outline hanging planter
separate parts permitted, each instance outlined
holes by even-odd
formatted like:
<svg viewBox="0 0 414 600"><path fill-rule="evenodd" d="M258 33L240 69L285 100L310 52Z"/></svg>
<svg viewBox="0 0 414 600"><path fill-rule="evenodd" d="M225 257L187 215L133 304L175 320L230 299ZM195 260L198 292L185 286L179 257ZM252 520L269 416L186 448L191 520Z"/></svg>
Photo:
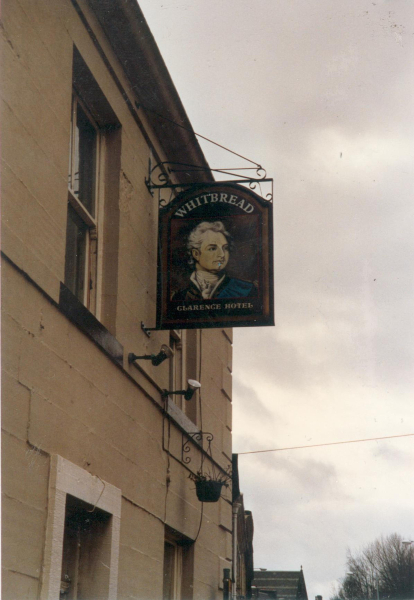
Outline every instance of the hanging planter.
<svg viewBox="0 0 414 600"><path fill-rule="evenodd" d="M196 492L198 500L202 502L216 502L219 500L224 482L220 481L210 480L203 480L201 479L195 482L196 488Z"/></svg>
<svg viewBox="0 0 414 600"><path fill-rule="evenodd" d="M195 482L197 498L201 502L217 502L220 498L223 486L228 487L228 483L231 479L231 475L220 473L217 477L214 473L213 477L200 471L196 474L191 474L189 477Z"/></svg>

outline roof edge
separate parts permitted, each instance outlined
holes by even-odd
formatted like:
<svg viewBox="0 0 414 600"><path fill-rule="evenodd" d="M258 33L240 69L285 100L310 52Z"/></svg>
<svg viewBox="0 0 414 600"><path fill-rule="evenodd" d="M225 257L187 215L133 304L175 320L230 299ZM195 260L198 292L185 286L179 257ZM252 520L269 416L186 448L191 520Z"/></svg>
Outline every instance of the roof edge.
<svg viewBox="0 0 414 600"><path fill-rule="evenodd" d="M206 172L190 173L182 173L181 182L203 181L208 182L214 181L210 168L196 137L190 121L162 56L141 9L135 0L87 0L98 20L131 85L131 89L146 112L146 116L162 146L169 161L193 164L204 168Z"/></svg>

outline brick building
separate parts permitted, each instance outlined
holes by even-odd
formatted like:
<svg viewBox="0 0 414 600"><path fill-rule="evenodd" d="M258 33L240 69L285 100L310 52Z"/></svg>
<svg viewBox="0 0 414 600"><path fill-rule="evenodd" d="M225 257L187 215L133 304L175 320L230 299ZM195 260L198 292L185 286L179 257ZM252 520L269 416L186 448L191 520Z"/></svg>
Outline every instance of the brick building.
<svg viewBox="0 0 414 600"><path fill-rule="evenodd" d="M2 238L3 305L3 397L2 404L3 468L3 599L173 599L221 598L223 568L231 567L232 489L225 489L218 503L200 503L189 475L202 468L223 474L231 462L231 330L153 331L149 338L140 324L155 325L158 201L146 187L149 165L171 160L205 166L204 181L212 178L177 93L139 7L134 0L4 0L2 8L3 229ZM157 356L163 344L173 350L174 356L154 366L151 360L128 361L128 354ZM200 381L201 387L188 402L182 395L163 396L163 390L184 390L188 378ZM201 430L212 434L211 455L202 440ZM176 182L190 183L192 174L182 173Z"/></svg>

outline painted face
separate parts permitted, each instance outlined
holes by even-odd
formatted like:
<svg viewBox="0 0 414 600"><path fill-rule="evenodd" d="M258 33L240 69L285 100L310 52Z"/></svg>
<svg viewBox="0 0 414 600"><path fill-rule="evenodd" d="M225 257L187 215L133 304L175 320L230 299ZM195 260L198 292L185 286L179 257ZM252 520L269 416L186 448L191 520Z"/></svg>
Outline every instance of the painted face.
<svg viewBox="0 0 414 600"><path fill-rule="evenodd" d="M213 273L217 273L223 270L227 265L229 258L229 245L225 236L221 233L208 230L203 235L203 237L200 249L192 249L192 255L196 262L196 269L208 271Z"/></svg>

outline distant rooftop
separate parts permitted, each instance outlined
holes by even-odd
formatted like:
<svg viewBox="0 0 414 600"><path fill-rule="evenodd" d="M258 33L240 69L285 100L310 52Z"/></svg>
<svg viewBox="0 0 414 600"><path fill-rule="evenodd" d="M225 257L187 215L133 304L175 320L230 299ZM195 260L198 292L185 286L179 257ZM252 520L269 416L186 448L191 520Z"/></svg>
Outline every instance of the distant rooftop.
<svg viewBox="0 0 414 600"><path fill-rule="evenodd" d="M255 570L254 575L254 579L252 584L256 589L256 597L264 598L274 598L278 600L308 600L303 571L279 571Z"/></svg>

